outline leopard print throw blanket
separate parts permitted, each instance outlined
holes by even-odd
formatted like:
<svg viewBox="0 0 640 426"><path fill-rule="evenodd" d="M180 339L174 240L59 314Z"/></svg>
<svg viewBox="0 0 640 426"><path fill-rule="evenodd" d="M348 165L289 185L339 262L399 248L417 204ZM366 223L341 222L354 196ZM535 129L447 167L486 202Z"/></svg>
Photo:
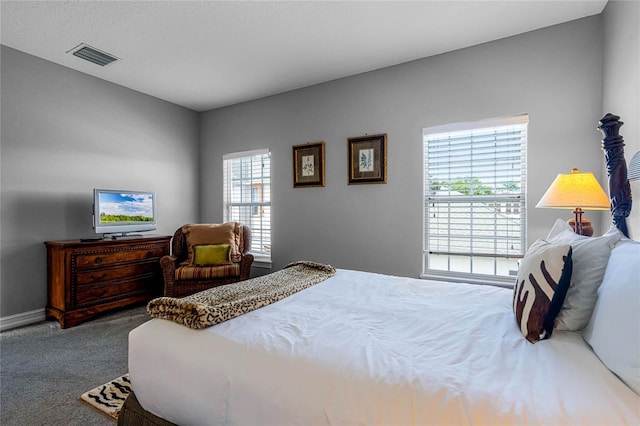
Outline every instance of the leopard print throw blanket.
<svg viewBox="0 0 640 426"><path fill-rule="evenodd" d="M183 298L161 297L151 300L147 306L147 311L155 318L167 319L194 329L202 329L220 323L275 302L327 279L336 274L333 266L306 261L300 261L289 264L279 271L266 275L232 284L212 288Z"/></svg>

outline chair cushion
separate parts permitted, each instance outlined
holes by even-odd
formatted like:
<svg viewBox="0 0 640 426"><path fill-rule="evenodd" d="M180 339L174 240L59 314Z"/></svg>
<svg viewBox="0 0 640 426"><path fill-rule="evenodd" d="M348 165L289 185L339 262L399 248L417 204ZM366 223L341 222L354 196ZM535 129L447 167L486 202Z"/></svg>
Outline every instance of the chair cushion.
<svg viewBox="0 0 640 426"><path fill-rule="evenodd" d="M211 279L232 277L240 275L240 263L233 263L231 264L216 266L181 266L175 269L175 277L176 281L191 280L202 280Z"/></svg>
<svg viewBox="0 0 640 426"><path fill-rule="evenodd" d="M185 235L187 247L187 259L182 265L193 265L194 257L194 246L199 245L224 244L226 243L230 245L230 260L234 262L239 262L244 249L243 229L241 224L237 222L229 222L221 224L187 224L182 227L183 234Z"/></svg>

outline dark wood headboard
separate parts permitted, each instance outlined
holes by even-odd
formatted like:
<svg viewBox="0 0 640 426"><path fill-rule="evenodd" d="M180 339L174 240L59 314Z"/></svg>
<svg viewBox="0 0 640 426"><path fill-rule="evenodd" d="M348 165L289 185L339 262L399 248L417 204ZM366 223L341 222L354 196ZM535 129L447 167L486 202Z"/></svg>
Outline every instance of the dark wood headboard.
<svg viewBox="0 0 640 426"><path fill-rule="evenodd" d="M613 224L626 236L629 237L626 219L630 214L632 205L631 187L628 178L627 166L624 153L624 145L623 137L619 135L619 128L624 124L617 115L608 113L600 120L598 128L604 136L602 140L602 148L605 153L606 166L607 170L609 191L611 203L611 211Z"/></svg>

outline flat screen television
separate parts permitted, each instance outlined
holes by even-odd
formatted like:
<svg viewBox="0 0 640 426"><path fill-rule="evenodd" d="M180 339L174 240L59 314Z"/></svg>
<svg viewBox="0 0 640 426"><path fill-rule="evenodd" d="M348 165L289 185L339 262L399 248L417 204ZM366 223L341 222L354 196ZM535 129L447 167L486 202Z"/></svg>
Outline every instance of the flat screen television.
<svg viewBox="0 0 640 426"><path fill-rule="evenodd" d="M93 194L93 227L96 234L124 234L155 230L157 225L156 204L156 197L154 192L144 191L120 190L94 189Z"/></svg>

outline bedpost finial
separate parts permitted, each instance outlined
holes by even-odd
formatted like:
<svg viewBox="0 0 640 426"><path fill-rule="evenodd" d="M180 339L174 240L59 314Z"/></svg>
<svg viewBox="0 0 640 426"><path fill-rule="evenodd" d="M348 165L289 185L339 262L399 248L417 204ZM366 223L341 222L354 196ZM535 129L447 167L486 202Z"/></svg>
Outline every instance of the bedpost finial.
<svg viewBox="0 0 640 426"><path fill-rule="evenodd" d="M610 121L619 121L620 117L612 113L606 113L600 121L600 124Z"/></svg>
<svg viewBox="0 0 640 426"><path fill-rule="evenodd" d="M619 129L625 122L620 121L620 117L612 113L608 113L600 119L599 124L597 129L601 131L606 139L614 137L613 138L617 137L619 133Z"/></svg>

